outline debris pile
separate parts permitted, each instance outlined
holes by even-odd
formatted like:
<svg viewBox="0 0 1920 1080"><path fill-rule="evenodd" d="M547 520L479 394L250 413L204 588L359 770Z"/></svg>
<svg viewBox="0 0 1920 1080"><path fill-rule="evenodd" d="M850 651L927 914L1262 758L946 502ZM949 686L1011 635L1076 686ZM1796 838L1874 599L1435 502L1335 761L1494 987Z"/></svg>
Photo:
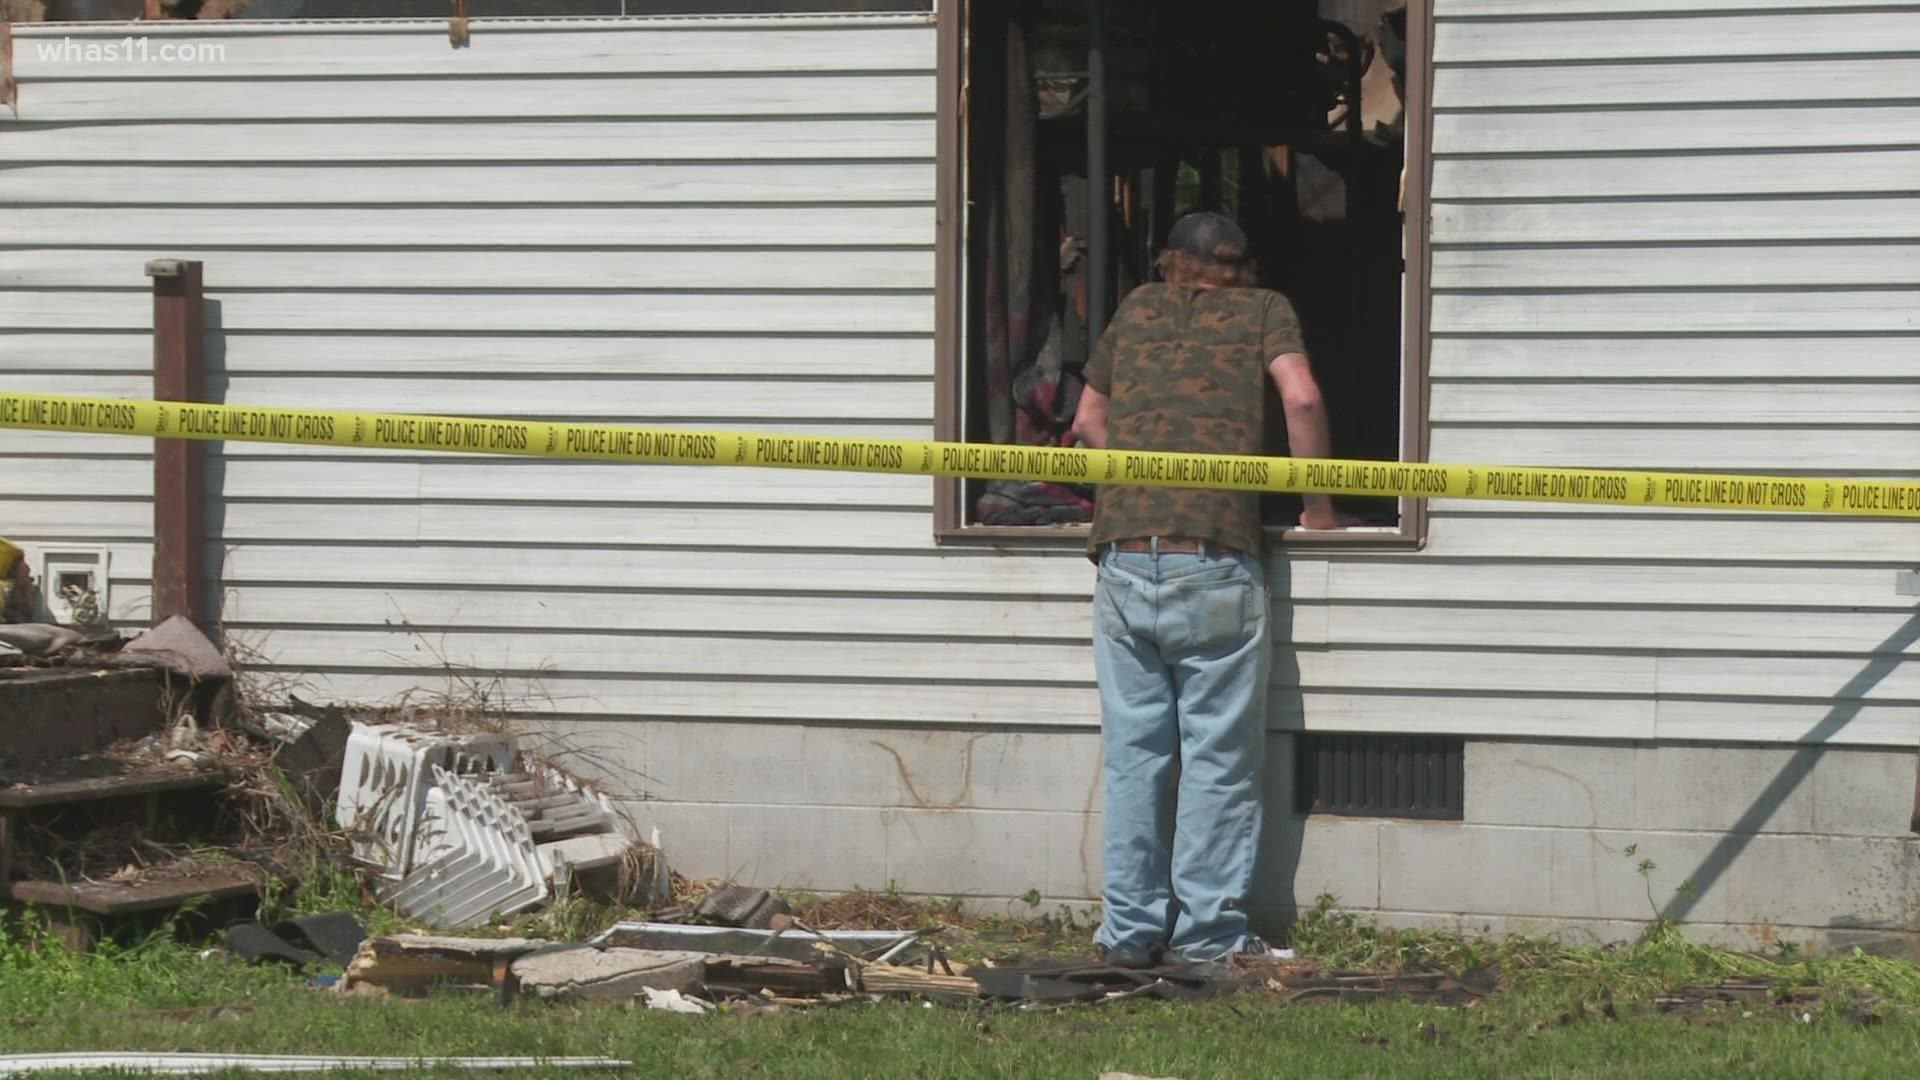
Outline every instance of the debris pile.
<svg viewBox="0 0 1920 1080"><path fill-rule="evenodd" d="M786 915L769 929L647 921L620 923L583 942L403 935L370 938L362 945L337 987L346 992L411 995L448 987L547 1001L615 1001L692 1014L723 1007L769 1009L820 1007L901 997L981 1008L1095 1006L1137 998L1192 1000L1245 990L1272 992L1303 1000L1417 1000L1469 1007L1497 989L1497 972L1453 978L1437 974L1357 975L1321 971L1311 964L1252 959L1223 971L1214 966L1174 964L1139 971L1088 960L988 960L970 965L952 961L928 934L917 931L815 930ZM726 887L734 896L757 891Z"/></svg>

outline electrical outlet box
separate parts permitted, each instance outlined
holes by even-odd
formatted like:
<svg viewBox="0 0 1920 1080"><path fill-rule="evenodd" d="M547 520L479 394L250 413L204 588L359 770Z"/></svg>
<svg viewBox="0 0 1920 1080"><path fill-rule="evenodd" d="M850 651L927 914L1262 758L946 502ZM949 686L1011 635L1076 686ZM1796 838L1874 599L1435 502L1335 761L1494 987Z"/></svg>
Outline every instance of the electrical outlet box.
<svg viewBox="0 0 1920 1080"><path fill-rule="evenodd" d="M102 547L42 547L36 552L35 572L42 617L51 622L76 627L104 624L110 610L109 577L109 549Z"/></svg>
<svg viewBox="0 0 1920 1080"><path fill-rule="evenodd" d="M1920 569L1896 572L1896 595L1920 597Z"/></svg>

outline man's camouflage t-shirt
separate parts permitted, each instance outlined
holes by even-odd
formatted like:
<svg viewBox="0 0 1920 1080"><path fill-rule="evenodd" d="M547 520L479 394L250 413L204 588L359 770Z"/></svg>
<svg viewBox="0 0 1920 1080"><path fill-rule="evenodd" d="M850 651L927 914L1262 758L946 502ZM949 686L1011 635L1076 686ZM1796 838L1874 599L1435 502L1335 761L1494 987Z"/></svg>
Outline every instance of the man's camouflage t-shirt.
<svg viewBox="0 0 1920 1080"><path fill-rule="evenodd" d="M1304 352L1298 321L1290 302L1274 291L1255 288L1205 288L1156 283L1139 287L1124 298L1084 369L1088 387L1109 397L1108 448L1116 450L1155 450L1231 454L1264 454L1266 383L1270 361L1281 355ZM1098 487L1089 550L1094 559L1107 542L1154 537L1198 540L1256 555L1264 549L1257 493L1115 484Z"/></svg>

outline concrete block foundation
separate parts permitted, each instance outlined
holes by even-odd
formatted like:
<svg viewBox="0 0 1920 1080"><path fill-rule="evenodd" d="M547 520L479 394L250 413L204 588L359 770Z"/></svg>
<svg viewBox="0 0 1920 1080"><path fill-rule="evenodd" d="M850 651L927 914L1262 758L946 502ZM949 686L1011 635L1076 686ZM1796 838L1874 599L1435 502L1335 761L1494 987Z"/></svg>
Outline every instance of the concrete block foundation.
<svg viewBox="0 0 1920 1080"><path fill-rule="evenodd" d="M1267 824L1254 896L1257 914L1272 929L1329 893L1343 909L1374 913L1384 925L1495 933L1553 933L1596 942L1631 940L1657 915L1676 920L1698 940L1736 948L1862 946L1902 952L1920 944L1920 837L1908 832L1919 756L1914 750L1486 740L1466 744L1464 821L1298 816L1289 810L1290 739L1276 732L1269 757ZM829 891L890 886L911 893L967 897L972 905L1002 912L1097 903L1100 888L1099 739L1092 731L1035 735L743 724L690 726L654 723L642 728L647 785L631 805L640 825L660 824L676 871L763 886Z"/></svg>

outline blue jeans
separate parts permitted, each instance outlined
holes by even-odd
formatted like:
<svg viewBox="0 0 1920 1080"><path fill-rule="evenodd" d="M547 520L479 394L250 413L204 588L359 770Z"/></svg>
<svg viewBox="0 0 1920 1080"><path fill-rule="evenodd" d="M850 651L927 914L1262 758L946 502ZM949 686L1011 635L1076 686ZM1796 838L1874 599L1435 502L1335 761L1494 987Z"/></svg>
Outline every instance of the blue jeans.
<svg viewBox="0 0 1920 1080"><path fill-rule="evenodd" d="M1101 698L1104 759L1104 920L1095 940L1111 950L1165 951L1180 959L1211 960L1237 948L1247 937L1247 907L1261 823L1267 687L1271 667L1269 597L1264 569L1257 558L1225 553L1178 554L1108 552L1100 564L1095 599L1094 653Z"/></svg>

